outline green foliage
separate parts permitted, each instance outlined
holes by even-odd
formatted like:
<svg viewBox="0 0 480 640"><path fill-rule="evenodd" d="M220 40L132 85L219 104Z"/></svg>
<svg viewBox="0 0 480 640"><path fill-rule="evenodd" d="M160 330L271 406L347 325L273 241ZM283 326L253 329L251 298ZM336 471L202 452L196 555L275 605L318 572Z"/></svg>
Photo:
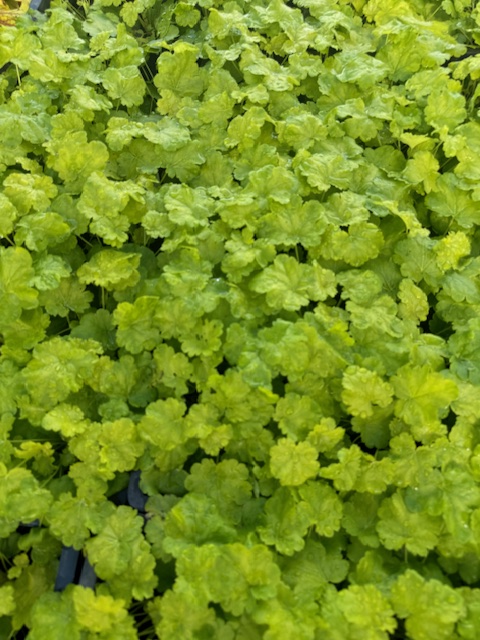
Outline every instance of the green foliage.
<svg viewBox="0 0 480 640"><path fill-rule="evenodd" d="M480 155L478 31L480 10L467 0L239 0L230 3L217 0L93 0L74 7L55 0L46 16L24 15L0 34L0 146L0 637L12 640L24 626L30 640L133 640L138 637L167 640L385 640L389 638L475 640L480 636L480 441L478 429L480 371L479 202ZM100 579L94 590L71 584L61 594L53 590L62 544L83 552ZM125 488L131 471L140 471L140 486L148 496L145 517L110 498Z"/></svg>

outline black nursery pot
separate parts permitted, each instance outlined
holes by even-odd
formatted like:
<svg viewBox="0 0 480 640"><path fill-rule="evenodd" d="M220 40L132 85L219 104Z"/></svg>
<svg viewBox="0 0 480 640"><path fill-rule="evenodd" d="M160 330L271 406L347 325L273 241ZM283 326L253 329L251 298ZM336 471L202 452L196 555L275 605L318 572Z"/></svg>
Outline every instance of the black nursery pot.
<svg viewBox="0 0 480 640"><path fill-rule="evenodd" d="M31 0L30 5L29 4L30 9L39 11L43 13L45 10L49 8L50 4L50 0Z"/></svg>

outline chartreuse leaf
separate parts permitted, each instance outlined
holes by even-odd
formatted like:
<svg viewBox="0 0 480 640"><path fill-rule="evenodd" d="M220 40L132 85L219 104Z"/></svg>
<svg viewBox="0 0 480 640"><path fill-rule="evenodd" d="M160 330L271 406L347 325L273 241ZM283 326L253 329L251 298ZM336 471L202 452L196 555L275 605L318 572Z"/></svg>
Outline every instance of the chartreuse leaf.
<svg viewBox="0 0 480 640"><path fill-rule="evenodd" d="M241 373L232 368L222 376L217 373L212 373L207 382L210 393L204 393L205 399L216 407L229 422L236 424L252 424L262 426L268 424L274 412L274 405L279 396L262 389L253 389L242 377Z"/></svg>
<svg viewBox="0 0 480 640"><path fill-rule="evenodd" d="M77 131L68 133L51 145L52 149L48 158L48 165L55 170L63 181L69 185L72 190L79 190L93 172L104 170L109 158L107 147L101 141L95 140L88 142L87 134L83 131Z"/></svg>
<svg viewBox="0 0 480 640"><path fill-rule="evenodd" d="M109 470L118 471L130 471L134 469L137 460L142 454L145 447L144 443L140 440L135 423L130 418L121 418L115 421L105 422L102 425L102 430L99 436L98 441L101 446L99 455L101 463L105 465Z"/></svg>
<svg viewBox="0 0 480 640"><path fill-rule="evenodd" d="M250 172L249 176L248 187L246 191L247 194L255 194L257 203L261 205L268 202L276 202L284 205L290 202L293 193L298 190L298 181L292 172L288 171L282 167L273 167L269 165Z"/></svg>
<svg viewBox="0 0 480 640"><path fill-rule="evenodd" d="M109 147L114 151L120 151L131 142L132 139L142 137L168 151L174 151L182 147L191 140L189 129L181 125L176 118L164 117L161 121L151 122L136 122L123 117L110 117L106 133L106 140Z"/></svg>
<svg viewBox="0 0 480 640"><path fill-rule="evenodd" d="M469 192L460 188L460 182L458 177L453 173L447 172L437 178L436 190L429 193L425 200L427 207L436 213L440 217L450 218L454 225L454 230L461 229L468 229L479 223L479 216L478 209Z"/></svg>
<svg viewBox="0 0 480 640"><path fill-rule="evenodd" d="M210 455L217 455L220 450L228 445L233 435L232 425L220 423L220 411L212 405L207 403L203 403L191 406L186 417L187 429L190 437L199 439L200 446Z"/></svg>
<svg viewBox="0 0 480 640"><path fill-rule="evenodd" d="M248 275L259 267L265 267L275 258L275 249L271 241L266 239L254 240L252 232L247 229L243 229L242 232L233 232L225 244L227 252L222 261L222 271L227 274L231 282L236 283L240 282L244 276Z"/></svg>
<svg viewBox="0 0 480 640"><path fill-rule="evenodd" d="M342 287L341 299L349 299L358 304L363 305L370 305L378 296L382 290L382 280L374 271L366 270L352 269L343 271L336 276Z"/></svg>
<svg viewBox="0 0 480 640"><path fill-rule="evenodd" d="M198 316L201 314L198 306L192 305L188 299L166 296L156 300L156 309L154 313L154 325L161 333L163 339L176 338L184 337L188 339L189 334L198 327ZM208 324L211 328L218 327L218 322ZM150 318L150 311L148 315Z"/></svg>
<svg viewBox="0 0 480 640"><path fill-rule="evenodd" d="M306 542L304 549L292 556L281 558L280 563L282 571L282 580L303 600L318 599L323 595L329 582L338 583L345 579L349 569L349 564L342 556L342 552L338 545L332 545L314 540L310 537Z"/></svg>
<svg viewBox="0 0 480 640"><path fill-rule="evenodd" d="M349 448L343 448L339 450L337 455L339 462L326 467L322 467L320 472L321 477L332 479L336 489L340 491L350 491L355 487L360 471L363 460L363 456L361 451L357 445L353 445Z"/></svg>
<svg viewBox="0 0 480 640"><path fill-rule="evenodd" d="M153 156L148 165L148 169L144 169L140 163L139 168L140 171L156 173L159 166L165 169L166 174L171 178L177 178L181 182L191 182L200 172L199 166L205 162L204 148L199 141L194 140L173 151L165 150L156 150L155 156L152 152L148 147L144 153ZM143 156L142 149L138 149L134 156ZM128 158L128 164L132 166L132 158ZM142 161L150 159L141 157ZM135 140L131 146L135 147Z"/></svg>
<svg viewBox="0 0 480 640"><path fill-rule="evenodd" d="M170 346L166 344L160 344L154 351L153 356L155 367L155 378L158 387L163 388L173 389L177 398L188 392L188 381L191 377L193 373L193 367L188 358L182 352L177 352Z"/></svg>
<svg viewBox="0 0 480 640"><path fill-rule="evenodd" d="M132 598L139 599L148 598L152 596L158 580L154 573L155 561L150 552L150 546L144 538L141 532L143 523L141 518L129 507L120 506L108 519L105 525L97 536L88 540L85 544L86 553L99 578L109 581L111 592L128 601Z"/></svg>
<svg viewBox="0 0 480 640"><path fill-rule="evenodd" d="M208 124L213 124L225 127L228 121L233 114L233 108L235 101L226 90L217 93L217 88L207 91L199 109L198 114L202 121ZM212 153L211 158L215 164L223 165L228 169L229 163L224 159L222 155L218 153ZM220 179L216 184L223 184ZM226 75L226 83L230 77Z"/></svg>
<svg viewBox="0 0 480 640"><path fill-rule="evenodd" d="M133 65L128 65L118 68L110 67L104 71L102 83L107 91L109 97L113 100L119 100L121 104L130 107L141 105L146 91L146 84L137 66Z"/></svg>
<svg viewBox="0 0 480 640"><path fill-rule="evenodd" d="M50 557L46 563L42 564L36 561L29 564L29 556L25 553L21 553L14 558L14 567L11 569L15 594L16 608L11 619L11 624L14 630L18 630L24 625L31 625L32 621L32 610L35 605L43 594L50 592L55 579L56 571L56 564ZM58 555L58 546L55 553Z"/></svg>
<svg viewBox="0 0 480 640"><path fill-rule="evenodd" d="M138 282L140 275L137 269L140 263L140 255L135 253L127 253L110 249L106 249L96 252L89 261L84 263L76 272L80 282L88 284L93 283L108 290L121 290L133 286Z"/></svg>
<svg viewBox="0 0 480 640"><path fill-rule="evenodd" d="M24 310L19 318L9 323L8 327L3 330L3 338L6 348L17 349L31 349L42 341L45 337L47 329L50 323L48 315L44 314L40 308L30 310Z"/></svg>
<svg viewBox="0 0 480 640"><path fill-rule="evenodd" d="M185 496L168 512L165 523L165 538L163 542L163 549L177 558L190 546L200 546L208 543L217 544L223 544L233 542L237 539L237 532L233 523L228 519L226 514L216 506L215 502L204 494L199 495L193 493Z"/></svg>
<svg viewBox="0 0 480 640"><path fill-rule="evenodd" d="M449 340L449 344L451 355L452 370L462 381L470 381L475 384L478 384L479 376L479 362L476 354L478 342L480 337L480 324L477 317L470 319L451 336Z"/></svg>
<svg viewBox="0 0 480 640"><path fill-rule="evenodd" d="M0 616L4 616L11 615L15 609L14 590L12 585L7 584L0 587Z"/></svg>
<svg viewBox="0 0 480 640"><path fill-rule="evenodd" d="M101 477L109 480L113 478L114 474L109 470L105 464L101 465L99 452L98 439L101 429L100 423L92 422L89 426L88 431L85 431L75 436L70 440L69 447L70 450L76 458L84 463L83 467L84 469L89 466L95 469Z"/></svg>
<svg viewBox="0 0 480 640"><path fill-rule="evenodd" d="M452 409L457 415L462 417L468 424L472 424L472 420L474 423L474 416L476 415L477 397L475 393L476 386L470 383L461 382L459 385L459 392L458 397L452 404ZM459 432L463 434L463 431Z"/></svg>
<svg viewBox="0 0 480 640"><path fill-rule="evenodd" d="M113 105L109 99L95 91L95 87L78 85L70 90L70 105L74 111L80 114L83 119L90 121L95 117L95 112L100 111L108 112Z"/></svg>
<svg viewBox="0 0 480 640"><path fill-rule="evenodd" d="M455 173L461 181L461 185L473 188L473 196L476 200L478 196L477 185L479 174L476 162L479 155L479 136L480 130L476 122L470 121L465 124L458 126L455 131L456 135L452 136L452 148L449 152L449 155L455 155L459 161L454 170ZM472 101L476 100L477 95L475 92L471 99ZM448 137L445 143L448 144Z"/></svg>
<svg viewBox="0 0 480 640"><path fill-rule="evenodd" d="M327 220L334 225L346 226L356 223L368 221L370 216L366 204L365 197L351 191L334 192L328 199L324 207L324 214Z"/></svg>
<svg viewBox="0 0 480 640"><path fill-rule="evenodd" d="M252 487L248 479L249 474L246 466L235 460L225 460L215 464L212 460L204 459L201 464L197 463L193 465L189 475L185 481L185 488L192 493L207 495L211 498L218 508L232 517L240 513L240 507L246 503L251 497Z"/></svg>
<svg viewBox="0 0 480 640"><path fill-rule="evenodd" d="M74 587L72 591L72 598L75 616L80 626L92 633L98 634L102 638L112 638L115 636L122 640L128 640L136 638L137 636L134 626L134 620L129 615L125 607L125 601L120 599L115 599L109 595L96 595L93 590L79 587Z"/></svg>
<svg viewBox="0 0 480 640"><path fill-rule="evenodd" d="M172 398L158 400L147 407L145 414L139 422L139 432L141 437L144 441L154 445L160 449L168 451L180 446L188 440L187 424L184 417L186 407L183 401Z"/></svg>
<svg viewBox="0 0 480 640"><path fill-rule="evenodd" d="M463 587L458 590L462 596L465 604L467 613L457 622L456 629L460 637L466 640L473 640L478 632L479 625L478 612L480 603L479 602L479 596L478 592L467 587Z"/></svg>
<svg viewBox="0 0 480 640"><path fill-rule="evenodd" d="M425 109L425 116L427 123L431 125L435 130L451 132L464 121L467 115L465 97L460 93L455 93L445 89L441 90L435 90L429 95Z"/></svg>
<svg viewBox="0 0 480 640"><path fill-rule="evenodd" d="M272 552L263 545L256 545L249 548L239 543L220 546L209 544L197 547L191 546L182 554L177 563L179 576L177 590L182 592L182 583L187 583L189 589L192 583L197 585L198 595L207 601L218 603L224 611L239 617L246 609L252 608L258 601L267 600L275 595L280 581L280 570L274 559Z"/></svg>
<svg viewBox="0 0 480 640"><path fill-rule="evenodd" d="M408 20L416 14L407 4L396 11L394 2L388 2L384 5L375 0L368 8L367 16L372 17L376 14L375 19L382 26L380 30L381 34L388 34L388 41L381 47L377 57L389 66L391 80L400 81L408 79L411 75L423 67L429 68L448 59L455 48L456 42L448 33L444 22L420 20L417 22ZM406 18L398 30L394 29L392 17L396 13ZM419 33L422 33L422 41L411 55L406 55L405 51L410 50L419 37Z"/></svg>
<svg viewBox="0 0 480 640"><path fill-rule="evenodd" d="M16 247L0 248L0 323L5 324L19 318L23 309L32 309L38 306L38 293L31 285L34 274L31 255L25 249Z"/></svg>
<svg viewBox="0 0 480 640"><path fill-rule="evenodd" d="M197 328L189 332L188 336L181 337L182 347L185 352L188 356L210 356L219 351L222 343L221 338L223 331L223 326L221 320L206 320Z"/></svg>
<svg viewBox="0 0 480 640"><path fill-rule="evenodd" d="M196 62L197 55L198 51L197 47L189 43L179 41L172 48L172 52L163 52L159 57L157 63L158 72L154 79L154 83L162 95L167 95L168 90L179 97L197 97L203 92L206 82L206 77L205 70L200 68Z"/></svg>
<svg viewBox="0 0 480 640"><path fill-rule="evenodd" d="M332 418L322 418L319 423L315 425L308 435L307 440L319 453L330 453L338 449L343 440L345 432L343 428L337 426L335 422Z"/></svg>
<svg viewBox="0 0 480 640"><path fill-rule="evenodd" d="M236 116L231 120L227 130L228 136L224 142L229 148L238 147L239 151L244 151L253 147L257 142L261 134L262 128L265 123L269 118L268 114L262 107L254 106L249 109L245 114Z"/></svg>
<svg viewBox="0 0 480 640"><path fill-rule="evenodd" d="M92 442L88 443L88 439L80 440L79 446L83 445L83 449L88 451L87 458L89 462L76 462L70 465L68 475L73 481L75 485L77 497L81 499L92 500L99 502L102 500L108 488L108 480L112 480L114 476L113 472L109 474L99 468L98 450L92 447ZM99 430L92 430L93 441ZM75 455L74 451L76 442L71 443L72 450L72 454Z"/></svg>
<svg viewBox="0 0 480 640"><path fill-rule="evenodd" d="M375 448L384 449L388 444L391 434L388 426L393 414L393 403L390 403L387 407L383 409L374 406L371 416L364 418L357 416L353 417L351 423L353 430L360 434L362 441L366 446L373 449Z"/></svg>
<svg viewBox="0 0 480 640"><path fill-rule="evenodd" d="M343 510L342 525L347 533L357 539L365 546L376 548L380 547L379 536L376 529L378 509L382 500L381 496L363 493L354 493L348 500L343 503Z"/></svg>
<svg viewBox="0 0 480 640"><path fill-rule="evenodd" d="M58 193L58 189L50 176L27 173L22 173L12 172L3 181L4 190L3 191L5 195L18 210L24 215L28 213L33 209L36 212L44 212Z"/></svg>
<svg viewBox="0 0 480 640"><path fill-rule="evenodd" d="M37 475L44 476L49 476L55 472L54 451L50 442L43 443L30 441L23 441L20 445L14 452L15 457L27 461L32 461L31 465L32 469Z"/></svg>
<svg viewBox="0 0 480 640"><path fill-rule="evenodd" d="M399 435L391 439L390 444L395 471L394 482L398 487L405 487L409 486L416 487L425 482L428 477L431 473L436 460L434 451L431 448L424 446L417 447L414 438L409 434L404 432Z"/></svg>
<svg viewBox="0 0 480 640"><path fill-rule="evenodd" d="M294 246L300 244L307 248L320 245L320 239L327 227L322 205L314 200L303 202L299 196L291 198L291 205L287 207L279 203L272 203L268 214L261 218L258 236L267 238L270 242L287 246Z"/></svg>
<svg viewBox="0 0 480 640"><path fill-rule="evenodd" d="M151 296L141 296L135 300L134 304L127 302L123 302L118 305L113 314L113 320L117 327L116 339L119 345L124 347L131 353L140 353L143 349L152 350L160 341L160 336L159 329L155 321L158 304L158 298Z"/></svg>
<svg viewBox="0 0 480 640"><path fill-rule="evenodd" d="M412 159L408 160L402 175L410 182L416 185L421 184L421 192L428 193L435 189L436 185L437 177L439 177L438 170L440 166L437 160L430 151L419 151L414 155Z"/></svg>
<svg viewBox="0 0 480 640"><path fill-rule="evenodd" d="M50 592L42 594L39 599L35 602L31 617L31 630L29 634L33 640L39 640L47 634L54 640L59 640L67 634L73 640L81 640L82 636L80 626L76 620L71 599L71 587L66 591L59 593Z"/></svg>
<svg viewBox="0 0 480 640"><path fill-rule="evenodd" d="M406 278L401 281L399 288L399 297L400 301L399 308L399 312L405 319L412 320L416 322L426 320L429 310L428 298L424 291L412 282L412 280Z"/></svg>
<svg viewBox="0 0 480 640"><path fill-rule="evenodd" d="M351 174L359 167L359 163L352 159L332 152L310 154L307 150L303 150L298 153L293 166L298 169L299 173L304 176L311 187L320 192L327 192L332 185L342 190L350 187Z"/></svg>
<svg viewBox="0 0 480 640"><path fill-rule="evenodd" d="M414 237L410 237L397 243L394 254L393 259L400 267L402 275L409 278L418 284L423 280L436 291L438 289L442 274L435 258L435 241L430 238L418 235Z"/></svg>
<svg viewBox="0 0 480 640"><path fill-rule="evenodd" d="M351 366L346 369L342 381L343 390L342 395L342 400L347 406L351 414L363 418L373 415L373 404L385 408L391 403L393 395L393 389L389 383L384 381L377 373L358 366Z"/></svg>
<svg viewBox="0 0 480 640"><path fill-rule="evenodd" d="M72 311L78 314L83 314L88 310L93 299L93 293L87 290L84 284L81 284L76 276L62 277L56 287L43 290L39 287L37 278L42 277L37 275L31 281L36 284L36 288L40 290L39 302L50 315L56 316L67 317ZM50 275L49 283L50 285L52 275L56 278L58 275L58 269L56 269L54 274ZM43 277L41 280L43 287L46 283ZM78 335L78 337L91 337Z"/></svg>
<svg viewBox="0 0 480 640"><path fill-rule="evenodd" d="M462 596L451 587L436 580L426 580L414 570L409 569L398 578L392 588L391 595L391 602L396 615L405 620L405 624L407 632L413 640L421 640L433 637L446 640L452 637L455 623L466 614L465 605ZM430 607L432 602L436 603L435 608Z"/></svg>
<svg viewBox="0 0 480 640"><path fill-rule="evenodd" d="M13 363L10 359L5 359L0 365L0 378L1 382L0 389L0 412L5 417L5 421L1 423L2 433L6 436L10 430L12 418L16 412L17 404L17 398L22 385L18 366ZM4 442L6 449L8 447L6 439Z"/></svg>
<svg viewBox="0 0 480 640"><path fill-rule="evenodd" d="M304 537L311 524L311 509L307 503L296 499L291 489L287 487L281 487L275 491L272 497L267 500L265 507L265 524L258 527L257 530L261 539L265 544L275 546L278 552L284 555L290 556L303 549L305 542Z"/></svg>
<svg viewBox="0 0 480 640"><path fill-rule="evenodd" d="M339 607L352 630L370 640L378 640L388 637L386 634L394 633L397 625L391 605L385 596L375 585L352 585L338 594Z"/></svg>
<svg viewBox="0 0 480 640"><path fill-rule="evenodd" d="M0 105L0 123L5 133L4 144L9 146L2 148L0 158L4 159L10 156L11 149L15 149L15 155L25 155L20 151L23 140L38 144L45 140L50 128L50 118L46 113L42 112L38 113L37 109L27 110L21 105L13 101ZM8 30L3 29L2 34Z"/></svg>
<svg viewBox="0 0 480 640"><path fill-rule="evenodd" d="M423 512L409 511L402 491L397 491L390 497L383 500L378 512L379 519L376 528L382 543L388 549L398 550L404 547L413 554L424 557L435 548L442 530L442 522L438 516L431 516Z"/></svg>
<svg viewBox="0 0 480 640"><path fill-rule="evenodd" d="M167 590L162 596L156 598L148 603L148 610L150 615L155 622L156 633L165 640L173 640L180 637L193 638L195 633L207 630L207 633L215 633L216 621L215 611L205 602L205 598L196 593L193 588L187 591Z"/></svg>
<svg viewBox="0 0 480 640"><path fill-rule="evenodd" d="M302 601L286 585L280 584L277 597L264 603L259 603L251 617L260 625L268 625L269 629L263 634L266 640L280 639L285 640L293 635L302 640L306 640L312 636L318 628L319 619L318 614L318 605L311 601Z"/></svg>
<svg viewBox="0 0 480 640"><path fill-rule="evenodd" d="M333 72L343 83L356 83L363 90L368 88L385 77L388 71L386 65L379 60L364 53L359 53L353 49L346 49L337 56L335 56L335 64L333 68Z"/></svg>
<svg viewBox="0 0 480 640"><path fill-rule="evenodd" d="M40 487L38 482L31 472L26 469L16 468L8 470L2 462L0 466L0 532L2 537L6 537L16 529L20 522L30 522L38 518L43 518L53 500L50 492Z"/></svg>
<svg viewBox="0 0 480 640"><path fill-rule="evenodd" d="M444 433L445 427L441 425L439 418L447 414L449 405L458 397L458 387L454 381L446 378L437 372L431 372L428 366L416 367L404 365L391 380L397 400L395 404L395 414L402 419L409 425L416 440L427 443Z"/></svg>
<svg viewBox="0 0 480 640"><path fill-rule="evenodd" d="M116 346L115 335L115 330L111 313L104 309L99 309L94 313L84 313L78 325L72 329L71 336L86 339L92 338L101 344L106 352L114 350Z"/></svg>
<svg viewBox="0 0 480 640"><path fill-rule="evenodd" d="M113 360L106 356L100 357L95 364L92 377L89 381L89 385L96 391L105 395L111 398L127 398L133 390L139 378L139 373L134 358L130 355L123 355L117 360ZM129 430L127 426L125 430Z"/></svg>
<svg viewBox="0 0 480 640"><path fill-rule="evenodd" d="M75 29L72 25L74 21L74 16L65 8L59 8L59 11L54 13L51 20L42 31L41 40L44 46L60 50L71 47L77 49L81 49L85 46L85 42L78 35Z"/></svg>
<svg viewBox="0 0 480 640"><path fill-rule="evenodd" d="M39 640L47 634L54 640L60 640L66 632L73 640L81 640L94 637L104 640L134 640L138 637L135 630L133 618L129 616L124 600L114 598L110 595L97 595L93 590L75 585L69 585L62 593L49 592L41 596L33 608L31 630L29 635L33 638Z"/></svg>
<svg viewBox="0 0 480 640"><path fill-rule="evenodd" d="M309 481L299 489L299 494L311 510L311 521L314 526L317 533L321 536L328 537L332 537L340 528L342 516L342 503L339 498L334 489L326 483L320 482Z"/></svg>
<svg viewBox="0 0 480 640"><path fill-rule="evenodd" d="M190 227L206 226L208 223L208 219L213 213L213 200L207 196L206 190L201 187L194 189L189 188L187 185L171 185L165 195L165 207L168 212L169 217L175 224Z"/></svg>
<svg viewBox="0 0 480 640"><path fill-rule="evenodd" d="M120 248L128 239L128 231L131 223L127 215L123 213L131 199L138 202L143 202L143 189L131 181L122 182L110 180L98 171L90 175L86 182L77 206L80 213L90 220L89 228L91 232L103 238L106 244Z"/></svg>
<svg viewBox="0 0 480 640"><path fill-rule="evenodd" d="M309 396L289 392L277 402L274 416L283 434L294 441L301 441L314 430L315 426L319 423L322 416L321 410L315 400Z"/></svg>
<svg viewBox="0 0 480 640"><path fill-rule="evenodd" d="M326 233L320 248L321 253L324 258L331 260L343 260L348 264L357 267L378 256L384 244L384 237L381 231L375 224L368 222L358 222L349 226L348 231L340 229L334 229Z"/></svg>
<svg viewBox="0 0 480 640"><path fill-rule="evenodd" d="M276 128L281 142L289 145L296 151L300 149L309 149L314 145L315 141L326 136L326 128L319 117L307 112L301 113L292 113L276 123Z"/></svg>
<svg viewBox="0 0 480 640"><path fill-rule="evenodd" d="M298 321L294 323L276 319L271 328L262 329L259 333L260 339L260 346L262 357L275 375L281 374L289 377L290 381L294 382L305 375L314 375L317 379L326 378L339 369L344 367L346 362L342 354L335 343L332 345L329 339L322 334L317 328L305 322Z"/></svg>
<svg viewBox="0 0 480 640"><path fill-rule="evenodd" d="M72 546L80 551L86 541L94 534L99 533L109 518L115 511L114 504L106 500L97 503L73 496L69 493L62 493L58 499L52 505L47 515L47 519L49 523L51 532L67 546Z"/></svg>
<svg viewBox="0 0 480 640"><path fill-rule="evenodd" d="M59 214L52 212L46 212L23 216L16 225L15 240L18 244L25 244L28 249L39 252L43 251L48 247L59 243L66 239L72 230Z"/></svg>
<svg viewBox="0 0 480 640"><path fill-rule="evenodd" d="M35 271L35 275L32 282L39 291L43 291L57 288L61 280L68 277L71 272L71 267L69 263L60 256L53 255L43 252L37 256L33 263Z"/></svg>
<svg viewBox="0 0 480 640"><path fill-rule="evenodd" d="M334 296L336 291L335 280L333 272L320 266L316 262L312 265L300 264L292 257L282 254L276 257L272 266L268 267L252 279L249 287L254 291L266 294L267 304L275 311L282 309L293 311L307 305L310 300L324 300L330 296Z"/></svg>
<svg viewBox="0 0 480 640"><path fill-rule="evenodd" d="M335 640L340 637L365 638L372 640L387 640L395 630L397 624L394 616L394 612L388 600L378 587L372 584L366 585L352 585L338 593L332 589L328 590L323 598L321 616L318 626L327 640Z"/></svg>
<svg viewBox="0 0 480 640"><path fill-rule="evenodd" d="M288 438L281 438L271 450L270 469L273 477L279 479L280 483L285 486L297 486L302 484L308 479L316 476L320 467L317 458L317 451L309 443L305 442L296 443Z"/></svg>
<svg viewBox="0 0 480 640"><path fill-rule="evenodd" d="M470 539L470 533L468 529L468 524L473 509L480 504L480 493L475 476L466 464L459 463L444 463L444 472L441 477L435 476L436 492L427 498L428 489L426 487L418 493L419 504L425 505L424 499L429 506L429 512L436 515L441 514L445 523L447 531L458 541L466 541Z"/></svg>
<svg viewBox="0 0 480 640"><path fill-rule="evenodd" d="M211 277L212 265L209 261L203 258L199 250L191 248L190 250L181 250L175 260L165 266L162 279L167 283L172 294L177 298L186 298L185 303L195 317L199 317L204 312L212 311L218 303L218 297L213 287L208 287L209 281ZM219 326L218 320L206 323L212 326Z"/></svg>
<svg viewBox="0 0 480 640"><path fill-rule="evenodd" d="M18 214L18 210L8 198L2 192L0 195L0 205L2 212L2 217L0 221L0 236L4 238L11 234L14 228L14 223L17 218Z"/></svg>
<svg viewBox="0 0 480 640"><path fill-rule="evenodd" d="M450 269L457 269L459 265L459 261L470 254L471 244L469 237L462 231L450 232L438 242L434 249L436 256L437 263L444 272Z"/></svg>
<svg viewBox="0 0 480 640"><path fill-rule="evenodd" d="M47 409L66 399L71 392L79 391L86 381L91 377L94 364L102 350L97 341L74 338L63 339L59 337L55 337L38 345L34 349L32 358L22 372L22 378L33 402L38 403Z"/></svg>
<svg viewBox="0 0 480 640"><path fill-rule="evenodd" d="M253 76L261 76L260 82L268 89L274 91L287 91L292 90L294 86L299 82L290 74L288 69L284 69L275 59L268 58L261 53L258 48L250 47L242 58L242 70L247 72L246 76L249 80L250 74Z"/></svg>

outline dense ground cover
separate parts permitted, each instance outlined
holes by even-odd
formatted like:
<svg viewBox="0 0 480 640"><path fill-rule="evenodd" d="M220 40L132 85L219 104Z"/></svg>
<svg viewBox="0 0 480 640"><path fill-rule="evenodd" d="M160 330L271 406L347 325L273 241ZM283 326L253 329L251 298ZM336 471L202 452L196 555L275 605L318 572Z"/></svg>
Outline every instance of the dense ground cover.
<svg viewBox="0 0 480 640"><path fill-rule="evenodd" d="M96 0L73 8L56 1L47 15L26 16L0 31L0 98L0 598L0 637L60 640L159 638L163 640L380 640L388 638L471 640L480 637L480 288L480 127L478 110L480 59L473 55L480 38L480 12L475 2L403 0L194 1ZM54 591L62 545L83 552L99 578L94 589L75 584ZM145 515L114 499L136 469L148 500Z"/></svg>

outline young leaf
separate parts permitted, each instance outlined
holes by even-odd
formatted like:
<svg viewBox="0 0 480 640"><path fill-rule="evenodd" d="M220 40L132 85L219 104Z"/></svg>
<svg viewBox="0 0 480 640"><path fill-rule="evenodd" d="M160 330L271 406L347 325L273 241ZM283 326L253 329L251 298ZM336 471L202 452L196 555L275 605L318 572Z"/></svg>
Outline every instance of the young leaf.
<svg viewBox="0 0 480 640"><path fill-rule="evenodd" d="M283 309L291 311L296 310L308 304L310 300L324 300L328 297L335 295L336 289L334 275L331 271L324 269L317 264L312 265L300 264L292 257L283 254L277 256L272 265L253 278L249 287L254 291L266 294L267 303L276 311Z"/></svg>
<svg viewBox="0 0 480 640"><path fill-rule="evenodd" d="M90 260L82 265L77 271L77 276L80 282L88 284L93 283L108 290L122 290L128 287L132 287L138 282L140 275L137 269L140 263L140 255L135 253L126 253L110 249L104 249L94 254Z"/></svg>
<svg viewBox="0 0 480 640"><path fill-rule="evenodd" d="M446 640L451 637L456 622L465 615L465 604L460 594L447 585L435 580L426 580L414 570L408 569L403 575L399 577L392 588L391 601L396 615L406 620L406 631L414 638L430 637L434 636L442 640ZM433 610L430 604L433 600L438 604Z"/></svg>
<svg viewBox="0 0 480 640"><path fill-rule="evenodd" d="M384 381L377 373L361 367L351 366L346 369L342 381L343 390L342 395L342 400L347 406L352 415L365 418L373 415L373 404L384 408L388 406L392 400L393 394L393 389L389 383Z"/></svg>

